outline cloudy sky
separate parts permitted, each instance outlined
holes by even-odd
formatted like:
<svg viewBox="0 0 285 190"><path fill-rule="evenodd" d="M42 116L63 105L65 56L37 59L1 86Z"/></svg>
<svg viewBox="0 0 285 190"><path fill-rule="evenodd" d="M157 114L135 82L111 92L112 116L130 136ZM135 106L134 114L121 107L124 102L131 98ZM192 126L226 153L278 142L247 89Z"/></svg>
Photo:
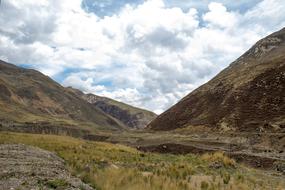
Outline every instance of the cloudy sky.
<svg viewBox="0 0 285 190"><path fill-rule="evenodd" d="M0 7L0 59L25 67L37 69L65 86L70 86L99 95L110 97L124 102L160 113L171 106L198 86L204 83L228 65L261 38L285 26L285 0L218 0L214 1L206 0L66 0L2 0Z"/></svg>

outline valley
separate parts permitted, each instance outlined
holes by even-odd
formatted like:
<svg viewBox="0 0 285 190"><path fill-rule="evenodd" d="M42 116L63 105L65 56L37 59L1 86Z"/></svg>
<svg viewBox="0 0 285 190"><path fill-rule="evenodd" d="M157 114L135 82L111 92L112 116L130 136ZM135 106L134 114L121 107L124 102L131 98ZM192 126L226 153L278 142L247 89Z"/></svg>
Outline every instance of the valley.
<svg viewBox="0 0 285 190"><path fill-rule="evenodd" d="M108 98L85 92L75 88L63 86L40 72L32 69L23 68L0 60L0 159L2 170L0 174L0 188L5 187L24 190L36 187L40 189L59 189L138 190L142 189L159 190L197 190L242 189L247 190L258 189L285 189L285 28L260 40L241 56L208 82L193 91L160 115ZM39 173L33 173L33 164L30 159L36 161ZM14 166L27 169L17 171ZM63 170L58 170L51 166L58 166ZM23 173L27 174L28 178L22 178ZM47 171L41 170L42 165ZM79 183L73 184L73 179ZM63 176L59 175L63 171Z"/></svg>
<svg viewBox="0 0 285 190"><path fill-rule="evenodd" d="M234 132L221 133L213 132L194 132L188 129L179 129L168 132L169 131L161 132L140 130L142 131L127 130L123 131L93 130L89 127L87 127L80 129L68 126L52 125L38 123L38 124L27 123L24 125L14 124L10 126L2 124L0 130L3 131L20 132L25 133L58 135L63 136L70 136L87 140L106 142L114 144L121 144L132 147L143 152L148 152L180 154L185 154L192 153L197 154L212 153L218 151L222 151L226 153L226 155L245 165L256 168L274 171L278 171L285 174L285 156L284 147L285 133L271 133L241 132L240 133Z"/></svg>

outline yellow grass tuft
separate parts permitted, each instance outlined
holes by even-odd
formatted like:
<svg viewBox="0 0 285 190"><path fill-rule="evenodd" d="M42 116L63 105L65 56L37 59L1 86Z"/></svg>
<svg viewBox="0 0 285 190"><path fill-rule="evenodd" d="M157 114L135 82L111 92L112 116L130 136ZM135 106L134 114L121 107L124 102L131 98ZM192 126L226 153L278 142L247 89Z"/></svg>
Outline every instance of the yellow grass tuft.
<svg viewBox="0 0 285 190"><path fill-rule="evenodd" d="M222 166L229 167L236 167L236 163L235 160L232 159L227 156L226 156L224 152L217 152L213 153L207 153L201 156L202 160L212 163L220 163L224 165Z"/></svg>

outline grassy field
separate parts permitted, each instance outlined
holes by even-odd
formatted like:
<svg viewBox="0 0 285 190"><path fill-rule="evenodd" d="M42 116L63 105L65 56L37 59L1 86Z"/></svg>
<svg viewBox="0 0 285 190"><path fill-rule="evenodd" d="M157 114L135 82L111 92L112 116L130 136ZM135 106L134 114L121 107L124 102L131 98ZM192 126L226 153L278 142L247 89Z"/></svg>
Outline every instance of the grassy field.
<svg viewBox="0 0 285 190"><path fill-rule="evenodd" d="M97 142L85 141L69 137L61 136L27 134L0 132L0 143L20 143L39 147L56 153L65 160L67 166L74 175L79 177L85 182L90 184L98 190L174 190L199 189L203 190L228 189L238 190L267 189L285 189L284 176L271 175L264 172L252 169L239 165L233 160L225 156L220 152L198 156L190 154L186 155L179 155L146 153L140 152L132 148L120 145Z"/></svg>

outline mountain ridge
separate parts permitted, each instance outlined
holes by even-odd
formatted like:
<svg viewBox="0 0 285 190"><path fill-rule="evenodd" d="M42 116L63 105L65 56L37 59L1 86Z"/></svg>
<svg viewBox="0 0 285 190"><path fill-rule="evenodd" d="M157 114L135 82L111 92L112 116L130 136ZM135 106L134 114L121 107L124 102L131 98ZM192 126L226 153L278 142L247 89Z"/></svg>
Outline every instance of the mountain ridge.
<svg viewBox="0 0 285 190"><path fill-rule="evenodd" d="M246 131L267 130L271 131L280 130L284 130L285 118L284 96L285 92L285 35L285 27L279 31L274 33L259 41L228 67L222 71L212 79L189 94L172 107L158 117L148 125L148 129L159 130L170 130L178 128L190 127L206 126L212 129L215 127L222 131Z"/></svg>
<svg viewBox="0 0 285 190"><path fill-rule="evenodd" d="M155 113L138 108L131 106L130 106L126 104L109 98L99 96L92 94L85 94L83 97L86 101L92 104L96 107L100 109L105 113L112 116L117 119L121 121L127 126L130 128L135 129L142 129L152 120L156 117Z"/></svg>

